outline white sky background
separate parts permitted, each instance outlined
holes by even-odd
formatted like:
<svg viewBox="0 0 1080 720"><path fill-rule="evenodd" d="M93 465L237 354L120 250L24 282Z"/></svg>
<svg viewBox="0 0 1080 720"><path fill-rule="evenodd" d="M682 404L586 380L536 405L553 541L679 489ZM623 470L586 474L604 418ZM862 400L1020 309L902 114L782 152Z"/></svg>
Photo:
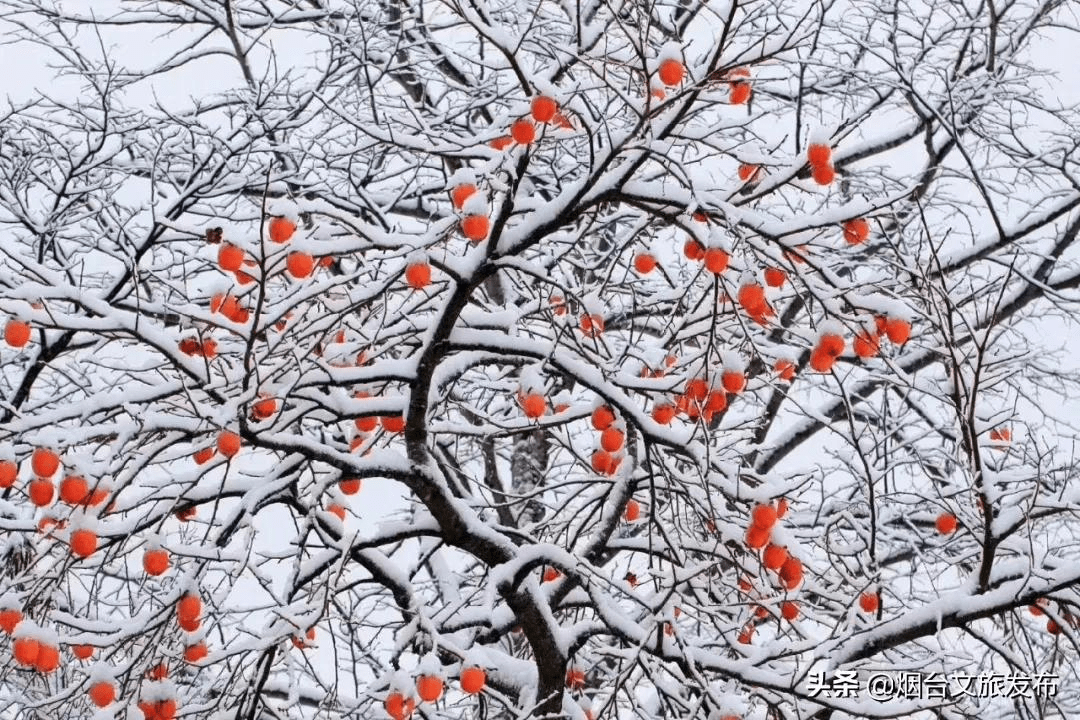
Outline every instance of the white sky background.
<svg viewBox="0 0 1080 720"><path fill-rule="evenodd" d="M232 58L219 56L199 60L186 67L127 90L124 99L129 106L142 107L158 101L168 108L187 108L192 97L211 95L241 84L243 80ZM60 78L50 65L58 59L43 48L23 42L0 46L8 71L0 75L0 95L13 105L31 101L41 92L55 99L78 97L80 81ZM1059 98L1062 105L1080 104L1080 71L1076 63L1077 38L1065 31L1043 32L1044 42L1036 44L1030 54L1032 65L1058 73L1056 81L1035 81L1048 97ZM1080 322L1067 323L1050 314L1039 317L1025 317L1020 326L1036 345L1060 348L1060 360L1064 371L1080 371ZM106 49L116 48L116 56L126 61L143 56L148 66L165 55L164 48L184 41L181 37L149 37L145 29L104 28L101 40ZM366 482L361 495L349 500L355 515L349 522L353 528L360 529L387 516L389 510L400 505L400 492L397 484L379 480ZM279 67L289 66L297 70L306 65L322 62L318 48L289 41L289 30L272 32ZM1069 398L1060 393L1041 392L1036 400L1047 411L1060 417L1074 416L1080 422L1075 398ZM788 466L817 466L817 458L810 452L790 460ZM1068 447L1080 433L1070 437L1043 437L1042 442ZM118 3L93 0L94 12L105 15ZM98 39L88 35L80 38L88 51L97 46ZM264 513L261 521L273 525L276 511ZM255 65L266 59L257 52L251 56ZM130 202L141 202L136 184Z"/></svg>

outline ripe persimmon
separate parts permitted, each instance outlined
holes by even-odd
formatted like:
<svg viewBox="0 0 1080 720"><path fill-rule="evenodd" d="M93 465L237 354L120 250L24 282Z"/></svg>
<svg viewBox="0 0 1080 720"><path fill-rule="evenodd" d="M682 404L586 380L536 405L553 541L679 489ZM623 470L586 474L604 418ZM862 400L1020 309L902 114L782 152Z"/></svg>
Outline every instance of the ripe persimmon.
<svg viewBox="0 0 1080 720"><path fill-rule="evenodd" d="M591 416L591 422L594 429L598 431L602 431L608 429L616 419L614 412L610 406L605 405L601 405L595 408Z"/></svg>
<svg viewBox="0 0 1080 720"><path fill-rule="evenodd" d="M451 192L451 198L455 209L461 210L465 202L478 191L477 187L471 183L464 183L455 187Z"/></svg>
<svg viewBox="0 0 1080 720"><path fill-rule="evenodd" d="M851 245L859 245L866 241L870 233L870 226L867 220L863 218L855 218L844 223L843 228L844 238L847 243Z"/></svg>
<svg viewBox="0 0 1080 720"><path fill-rule="evenodd" d="M744 163L739 165L737 173L740 180L746 182L750 181L757 173L759 169L759 166L755 164L750 164Z"/></svg>
<svg viewBox="0 0 1080 720"><path fill-rule="evenodd" d="M737 296L738 302L749 315L755 315L768 314L772 312L766 298L764 288L759 284L755 282L747 282L739 288Z"/></svg>
<svg viewBox="0 0 1080 720"><path fill-rule="evenodd" d="M536 419L541 417L546 413L547 407L547 402L544 395L537 393L532 393L522 396L521 403L524 414L531 419Z"/></svg>
<svg viewBox="0 0 1080 720"><path fill-rule="evenodd" d="M613 453L617 452L623 447L625 436L623 431L613 426L610 426L602 431L600 440L602 448L608 452Z"/></svg>
<svg viewBox="0 0 1080 720"><path fill-rule="evenodd" d="M296 229L296 224L286 217L278 216L270 220L268 229L270 241L281 244L288 242L292 237Z"/></svg>
<svg viewBox="0 0 1080 720"><path fill-rule="evenodd" d="M13 633L16 626L23 618L23 613L17 608L0 609L0 630L9 635Z"/></svg>
<svg viewBox="0 0 1080 720"><path fill-rule="evenodd" d="M943 535L951 534L956 531L958 524L956 516L949 512L945 512L936 517L935 526L938 532Z"/></svg>
<svg viewBox="0 0 1080 720"><path fill-rule="evenodd" d="M831 161L831 146L821 143L811 143L807 149L807 161L811 166L828 165Z"/></svg>
<svg viewBox="0 0 1080 720"><path fill-rule="evenodd" d="M485 215L468 215L461 220L461 231L466 238L475 243L482 241L487 238L490 230L490 223L489 218Z"/></svg>
<svg viewBox="0 0 1080 720"><path fill-rule="evenodd" d="M39 646L39 651L34 663L34 667L38 672L46 674L54 672L59 668L61 659L58 647L42 642Z"/></svg>
<svg viewBox="0 0 1080 720"><path fill-rule="evenodd" d="M394 416L381 416L380 421L382 427L386 432L395 434L403 432L406 426L406 417L403 415L398 415Z"/></svg>
<svg viewBox="0 0 1080 720"><path fill-rule="evenodd" d="M83 477L75 475L68 475L60 483L59 491L60 499L64 502L70 505L78 505L82 504L90 498L90 491L87 481Z"/></svg>
<svg viewBox="0 0 1080 720"><path fill-rule="evenodd" d="M338 486L344 495L354 495L358 493L362 486L362 480L359 478L347 478L339 481Z"/></svg>
<svg viewBox="0 0 1080 720"><path fill-rule="evenodd" d="M1011 430L1008 428L999 428L990 430L989 437L990 441L1002 442L1006 443L1011 441ZM4 486L1 482L0 487Z"/></svg>
<svg viewBox="0 0 1080 720"><path fill-rule="evenodd" d="M552 582L562 576L562 573L556 568L549 566L544 571L542 574L542 582Z"/></svg>
<svg viewBox="0 0 1080 720"><path fill-rule="evenodd" d="M585 336L591 338L599 337L604 332L604 319L601 314L593 313L583 313L580 319L580 329Z"/></svg>
<svg viewBox="0 0 1080 720"><path fill-rule="evenodd" d="M277 410L277 400L273 398L263 398L253 403L251 414L253 419L257 421L263 421L273 416Z"/></svg>
<svg viewBox="0 0 1080 720"><path fill-rule="evenodd" d="M817 372L824 373L830 371L836 362L836 357L824 351L819 348L815 348L812 352L809 361L810 367Z"/></svg>
<svg viewBox="0 0 1080 720"><path fill-rule="evenodd" d="M630 523L636 522L640 517L640 504L632 498L627 501L623 515L624 520Z"/></svg>
<svg viewBox="0 0 1080 720"><path fill-rule="evenodd" d="M20 665L26 667L32 667L36 662L40 652L41 646L37 639L29 636L23 636L15 639L12 648L14 660Z"/></svg>
<svg viewBox="0 0 1080 720"><path fill-rule="evenodd" d="M741 80L730 83L730 89L729 102L734 105L739 105L747 103L751 96L752 90L750 84Z"/></svg>
<svg viewBox="0 0 1080 720"><path fill-rule="evenodd" d="M539 96L534 98L531 104L531 112L532 116L537 122L544 123L550 122L555 116L558 111L558 103L552 98L545 96Z"/></svg>
<svg viewBox="0 0 1080 720"><path fill-rule="evenodd" d="M311 276L315 268L315 260L312 255L304 252L295 251L290 252L286 260L286 269L293 278L298 279L304 279Z"/></svg>
<svg viewBox="0 0 1080 720"><path fill-rule="evenodd" d="M856 355L861 358L866 359L876 356L880 349L880 343L878 335L873 334L865 329L857 334L853 342L853 349Z"/></svg>
<svg viewBox="0 0 1080 720"><path fill-rule="evenodd" d="M746 385L746 380L744 372L733 370L723 371L721 381L725 391L732 394L738 394L742 392Z"/></svg>
<svg viewBox="0 0 1080 720"><path fill-rule="evenodd" d="M768 528L764 528L757 526L751 526L747 531L745 538L746 545L752 549L760 549L764 547L768 544L771 534Z"/></svg>
<svg viewBox="0 0 1080 720"><path fill-rule="evenodd" d="M591 466L593 470L599 474L606 475L610 475L614 474L617 464L612 454L602 449L596 449L591 457Z"/></svg>
<svg viewBox="0 0 1080 720"><path fill-rule="evenodd" d="M910 338L911 330L911 325L908 321L901 318L893 317L887 317L885 325L885 329L887 336L891 342L902 346Z"/></svg>
<svg viewBox="0 0 1080 720"><path fill-rule="evenodd" d="M752 643L752 640L755 629L755 625L751 624L740 631L737 639L740 644L748 645Z"/></svg>
<svg viewBox="0 0 1080 720"><path fill-rule="evenodd" d="M651 415L654 421L662 425L667 425L673 420L676 414L676 410L675 406L669 403L662 403L654 406Z"/></svg>
<svg viewBox="0 0 1080 720"><path fill-rule="evenodd" d="M222 270L229 272L234 272L238 271L243 267L244 255L244 251L239 247L228 242L223 242L219 248L218 257L218 263Z"/></svg>
<svg viewBox="0 0 1080 720"><path fill-rule="evenodd" d="M796 374L796 366L791 360L785 359L778 359L774 365L774 369L781 380L789 382L793 380Z"/></svg>
<svg viewBox="0 0 1080 720"><path fill-rule="evenodd" d="M219 434L217 440L217 450L224 456L228 458L234 457L239 451L241 447L241 439L239 435L229 430L222 430Z"/></svg>
<svg viewBox="0 0 1080 720"><path fill-rule="evenodd" d="M302 637L299 634L293 635L290 639L294 647L302 650L311 647L315 640L316 636L316 631L315 627L310 627Z"/></svg>
<svg viewBox="0 0 1080 720"><path fill-rule="evenodd" d="M38 521L37 530L39 534L46 534L55 528L57 530L61 530L65 528L67 524L67 521L60 521L56 518L51 516L44 516Z"/></svg>
<svg viewBox="0 0 1080 720"><path fill-rule="evenodd" d="M187 593L181 597L177 603L176 610L177 619L190 621L197 620L201 617L202 609L202 603L201 599L198 595L191 593Z"/></svg>
<svg viewBox="0 0 1080 720"><path fill-rule="evenodd" d="M16 463L10 460L0 460L0 489L6 489L13 486L18 474L18 467Z"/></svg>
<svg viewBox="0 0 1080 720"><path fill-rule="evenodd" d="M764 272L764 278L767 285L771 287L782 288L787 280L787 275L785 271L781 269L773 267L767 267Z"/></svg>
<svg viewBox="0 0 1080 720"><path fill-rule="evenodd" d="M786 548L770 543L765 549L762 557L764 566L777 572L782 567L788 556Z"/></svg>
<svg viewBox="0 0 1080 720"><path fill-rule="evenodd" d="M649 253L639 253L634 258L633 263L635 270L639 273L644 275L650 273L656 268L657 264L656 257Z"/></svg>
<svg viewBox="0 0 1080 720"><path fill-rule="evenodd" d="M184 651L184 658L187 663L191 664L195 664L208 657L208 649L205 642L201 641L194 644L187 646Z"/></svg>
<svg viewBox="0 0 1080 720"><path fill-rule="evenodd" d="M192 456L197 465L205 464L217 453L216 448L212 446L208 446L197 451Z"/></svg>
<svg viewBox="0 0 1080 720"><path fill-rule="evenodd" d="M389 716L394 720L407 720L413 713L415 709L415 702L412 697L406 698L401 692L391 692L384 701L384 708Z"/></svg>
<svg viewBox="0 0 1080 720"><path fill-rule="evenodd" d="M525 119L520 119L511 124L511 136L516 143L523 145L527 145L535 141L536 135L536 128L532 121Z"/></svg>
<svg viewBox="0 0 1080 720"><path fill-rule="evenodd" d="M835 170L831 164L814 166L811 173L814 180L817 184L824 186L830 185L835 179Z"/></svg>
<svg viewBox="0 0 1080 720"><path fill-rule="evenodd" d="M58 471L60 464L60 459L58 455L50 449L44 448L37 448L32 452L31 463L31 467L35 475L41 478L50 478Z"/></svg>
<svg viewBox="0 0 1080 720"><path fill-rule="evenodd" d="M705 250L703 258L705 269L714 274L721 274L727 269L730 258L729 254L721 248L712 247Z"/></svg>
<svg viewBox="0 0 1080 720"><path fill-rule="evenodd" d="M143 555L142 564L145 571L148 575L155 576L163 575L170 568L170 561L168 552L160 548L146 550Z"/></svg>
<svg viewBox="0 0 1080 720"><path fill-rule="evenodd" d="M786 498L780 498L777 502L777 518L782 519L787 513L789 508L789 504Z"/></svg>
<svg viewBox="0 0 1080 720"><path fill-rule="evenodd" d="M47 479L41 478L36 478L29 483L28 492L31 501L35 506L44 507L48 505L53 501L55 490L53 483Z"/></svg>
<svg viewBox="0 0 1080 720"><path fill-rule="evenodd" d="M26 346L29 342L31 335L31 326L27 323L12 318L6 323L4 333L5 341L8 345L14 348L21 348Z"/></svg>
<svg viewBox="0 0 1080 720"><path fill-rule="evenodd" d="M862 593L859 599L859 604L862 611L868 614L875 613L878 609L880 602L878 593L869 591Z"/></svg>
<svg viewBox="0 0 1080 720"><path fill-rule="evenodd" d="M95 651L94 646L82 644L80 645L74 645L70 648L73 655L80 660L86 660L92 657Z"/></svg>
<svg viewBox="0 0 1080 720"><path fill-rule="evenodd" d="M785 601L781 603L781 615L785 620L792 621L796 619L799 615L799 609L797 603L793 601Z"/></svg>
<svg viewBox="0 0 1080 720"><path fill-rule="evenodd" d="M512 144L514 139L510 136L501 136L490 141L489 146L496 150L500 151L504 150Z"/></svg>
<svg viewBox="0 0 1080 720"><path fill-rule="evenodd" d="M789 554L779 571L779 576L781 581L786 588L790 590L796 588L802 581L804 576L803 565L799 559Z"/></svg>
<svg viewBox="0 0 1080 720"><path fill-rule="evenodd" d="M681 62L675 59L666 59L660 65L658 69L658 77L663 84L669 87L677 86L683 81L685 73L685 68Z"/></svg>
<svg viewBox="0 0 1080 720"><path fill-rule="evenodd" d="M116 697L116 689L114 683L107 681L103 681L92 684L87 693L92 703L99 708L104 708L113 703Z"/></svg>
<svg viewBox="0 0 1080 720"><path fill-rule="evenodd" d="M753 509L751 513L752 523L753 526L762 528L769 531L777 522L777 510L770 505L764 504L758 504Z"/></svg>
<svg viewBox="0 0 1080 720"><path fill-rule="evenodd" d="M178 349L187 356L194 356L200 353L201 346L197 338L193 337L188 337L180 340L178 344Z"/></svg>
<svg viewBox="0 0 1080 720"><path fill-rule="evenodd" d="M408 285L414 289L422 289L431 283L431 267L429 263L425 262L416 262L408 265L405 271L405 278Z"/></svg>
<svg viewBox="0 0 1080 720"><path fill-rule="evenodd" d="M416 685L417 694L422 701L432 703L437 701L442 695L444 687L444 682L441 677L434 675L424 675L418 678Z"/></svg>
<svg viewBox="0 0 1080 720"><path fill-rule="evenodd" d="M708 395L705 402L705 410L709 413L714 413L723 412L727 407L727 394L726 390L711 390Z"/></svg>
<svg viewBox="0 0 1080 720"><path fill-rule="evenodd" d="M175 720L177 709L177 704L175 700L171 699L165 699L154 702L140 701L138 706L144 715L144 720Z"/></svg>
<svg viewBox="0 0 1080 720"><path fill-rule="evenodd" d="M98 543L98 537L95 531L85 528L81 528L72 532L70 539L70 547L73 554L79 557L85 558L91 555L96 551Z"/></svg>
<svg viewBox="0 0 1080 720"><path fill-rule="evenodd" d="M817 348L823 352L835 358L843 354L845 347L845 342L841 336L833 333L826 333L821 336L818 342Z"/></svg>
<svg viewBox="0 0 1080 720"><path fill-rule="evenodd" d="M572 690L582 690L585 686L585 672L583 669L576 667L572 667L567 670L565 682L566 687Z"/></svg>
<svg viewBox="0 0 1080 720"><path fill-rule="evenodd" d="M695 261L703 260L705 256L705 248L699 241L692 237L689 237L684 244L684 255L689 259Z"/></svg>
<svg viewBox="0 0 1080 720"><path fill-rule="evenodd" d="M462 691L468 694L479 694L483 689L486 682L486 674L484 670L478 667L469 667L461 671L459 678Z"/></svg>
<svg viewBox="0 0 1080 720"><path fill-rule="evenodd" d="M685 394L689 400L699 403L705 401L709 391L709 386L707 380L699 377L690 379L686 384Z"/></svg>

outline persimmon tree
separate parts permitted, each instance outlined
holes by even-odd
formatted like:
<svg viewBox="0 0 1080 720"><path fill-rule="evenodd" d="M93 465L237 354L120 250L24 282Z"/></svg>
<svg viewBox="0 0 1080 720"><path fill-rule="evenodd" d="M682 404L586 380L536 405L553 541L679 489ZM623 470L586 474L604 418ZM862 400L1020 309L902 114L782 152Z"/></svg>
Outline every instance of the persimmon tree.
<svg viewBox="0 0 1080 720"><path fill-rule="evenodd" d="M89 4L2 0L0 22L19 57L57 72L57 86L11 102L0 120L0 473L3 564L0 570L0 718L207 718L530 717L605 718L1075 717L1078 625L1075 430L1062 399L1075 399L1080 374L1061 339L1076 328L1080 202L1077 119L1036 50L1075 43L1076 14L1061 0L957 2L525 2L373 0L130 0ZM815 690L813 676L886 669L940 676L1055 673L1058 695L869 697Z"/></svg>

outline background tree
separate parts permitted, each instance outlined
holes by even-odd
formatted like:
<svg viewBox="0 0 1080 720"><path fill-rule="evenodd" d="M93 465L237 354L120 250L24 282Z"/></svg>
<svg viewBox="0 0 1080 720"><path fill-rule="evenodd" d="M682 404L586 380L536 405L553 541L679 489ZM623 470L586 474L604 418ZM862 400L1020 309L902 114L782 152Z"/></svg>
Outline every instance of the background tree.
<svg viewBox="0 0 1080 720"><path fill-rule="evenodd" d="M0 718L196 718L537 717L604 718L1077 717L1077 492L1070 407L1080 377L1063 339L1075 324L1080 196L1077 115L1038 60L1046 42L1075 43L1076 16L1062 0L600 3L361 0L196 0L75 3L0 0L8 46L27 67L56 67L57 81L0 119L0 312L6 313L0 416L2 554ZM820 691L818 673L853 672L860 682L879 669L948 677L951 695L873 700ZM958 694L959 675L1057 674L1060 691L1009 692Z"/></svg>

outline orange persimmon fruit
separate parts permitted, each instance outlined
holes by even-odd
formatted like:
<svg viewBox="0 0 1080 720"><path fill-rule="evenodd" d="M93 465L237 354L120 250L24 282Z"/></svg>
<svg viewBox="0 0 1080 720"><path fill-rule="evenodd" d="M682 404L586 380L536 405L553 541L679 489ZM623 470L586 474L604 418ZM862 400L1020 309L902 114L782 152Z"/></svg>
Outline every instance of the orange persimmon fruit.
<svg viewBox="0 0 1080 720"><path fill-rule="evenodd" d="M657 266L656 258L652 254L646 253L639 253L634 258L633 263L635 270L639 273L645 275L651 273Z"/></svg>
<svg viewBox="0 0 1080 720"><path fill-rule="evenodd" d="M296 224L286 217L276 216L270 220L268 230L270 239L274 242L280 244L288 242L292 237L296 229Z"/></svg>
<svg viewBox="0 0 1080 720"><path fill-rule="evenodd" d="M539 96L534 98L531 104L531 113L533 118L538 122L543 123L547 123L554 119L558 111L558 103L552 98L545 96Z"/></svg>
<svg viewBox="0 0 1080 720"><path fill-rule="evenodd" d="M669 87L677 86L683 81L685 73L685 68L681 62L675 59L666 59L660 65L658 69L658 77L663 84Z"/></svg>
<svg viewBox="0 0 1080 720"><path fill-rule="evenodd" d="M482 241L487 238L490 230L490 219L485 215L468 215L461 220L461 229L462 233L466 238L475 243Z"/></svg>
<svg viewBox="0 0 1080 720"><path fill-rule="evenodd" d="M292 277L296 279L304 279L311 276L315 268L315 261L312 255L304 252L295 251L290 252L286 260L286 266L287 270Z"/></svg>
<svg viewBox="0 0 1080 720"><path fill-rule="evenodd" d="M527 145L535 141L536 135L536 128L532 121L525 119L521 119L514 122L511 126L511 136L516 143L523 145Z"/></svg>
<svg viewBox="0 0 1080 720"><path fill-rule="evenodd" d="M156 548L145 551L142 559L142 563L144 570L148 575L155 576L163 575L169 568L170 564L169 554L166 550L160 548Z"/></svg>
<svg viewBox="0 0 1080 720"><path fill-rule="evenodd" d="M469 667L461 671L460 676L460 684L462 691L468 694L479 694L483 689L486 682L486 674L484 670L478 667Z"/></svg>
<svg viewBox="0 0 1080 720"><path fill-rule="evenodd" d="M12 318L6 323L4 332L5 342L10 346L14 348L21 348L26 346L29 342L31 335L31 328L29 324Z"/></svg>
<svg viewBox="0 0 1080 720"><path fill-rule="evenodd" d="M431 267L429 263L425 262L417 262L408 265L405 271L405 278L408 285L412 288L417 290L422 289L431 283Z"/></svg>
<svg viewBox="0 0 1080 720"><path fill-rule="evenodd" d="M843 228L844 239L850 245L858 245L864 243L870 235L870 226L867 220L863 218L855 218L844 223Z"/></svg>

